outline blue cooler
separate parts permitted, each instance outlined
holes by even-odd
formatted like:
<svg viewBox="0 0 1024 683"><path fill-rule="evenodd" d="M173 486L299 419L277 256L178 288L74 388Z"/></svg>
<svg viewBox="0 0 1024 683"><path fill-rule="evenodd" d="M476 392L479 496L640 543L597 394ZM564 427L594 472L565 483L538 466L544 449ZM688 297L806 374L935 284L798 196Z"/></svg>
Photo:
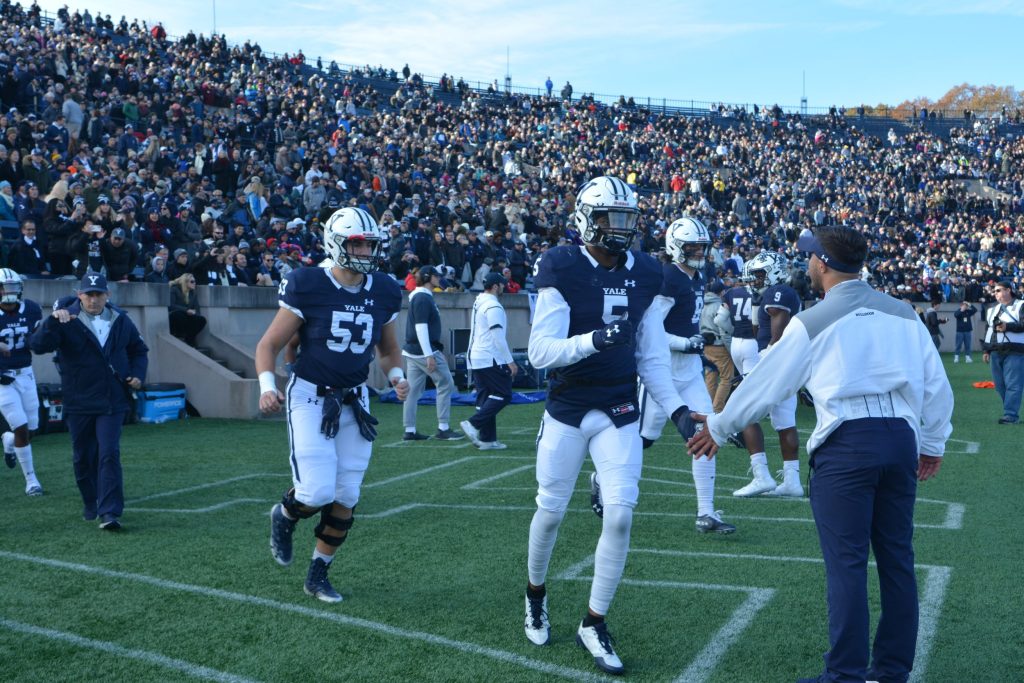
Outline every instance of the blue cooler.
<svg viewBox="0 0 1024 683"><path fill-rule="evenodd" d="M162 423L168 421L182 419L186 414L186 388L184 384L176 383L157 383L153 384L146 384L136 392L137 396L137 410L139 421L146 423Z"/></svg>

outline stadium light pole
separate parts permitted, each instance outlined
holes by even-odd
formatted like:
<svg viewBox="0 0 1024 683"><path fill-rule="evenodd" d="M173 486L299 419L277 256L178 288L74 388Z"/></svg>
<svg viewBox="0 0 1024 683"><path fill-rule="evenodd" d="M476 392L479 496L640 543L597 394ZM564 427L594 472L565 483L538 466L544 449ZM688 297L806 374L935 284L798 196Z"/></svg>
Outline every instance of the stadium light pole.
<svg viewBox="0 0 1024 683"><path fill-rule="evenodd" d="M216 35L217 31L216 24L216 0L212 0L213 25L213 35Z"/></svg>

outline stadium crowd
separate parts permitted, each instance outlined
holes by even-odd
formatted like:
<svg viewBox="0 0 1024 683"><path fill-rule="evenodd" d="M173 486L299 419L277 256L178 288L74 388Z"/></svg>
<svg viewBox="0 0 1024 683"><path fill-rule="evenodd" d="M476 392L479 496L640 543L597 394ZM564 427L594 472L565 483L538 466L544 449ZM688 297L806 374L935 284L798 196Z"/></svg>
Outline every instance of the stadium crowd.
<svg viewBox="0 0 1024 683"><path fill-rule="evenodd" d="M910 125L881 137L866 134L840 109L810 120L772 106L672 116L651 112L623 98L610 107L563 87L562 97L475 91L446 75L435 85L409 70L307 66L305 56L269 56L253 43L229 46L223 36L168 38L162 26L62 10L53 22L43 21L38 5L26 9L6 1L0 4L0 220L21 230L4 240L4 264L29 277L75 275L103 269L110 280L176 281L190 275L200 285L274 285L289 271L325 258L319 223L339 207L358 206L371 213L390 237L386 266L396 278L412 283L420 265L442 266L441 289L480 289L492 270L508 277L511 291L528 287L533 265L549 246L578 238L568 226L576 190L586 178L603 174L621 176L641 195L643 250L658 252L666 226L683 213L701 218L717 238L712 253L717 277L737 276L746 260L767 248L794 258L793 244L803 227L842 223L862 229L869 237L869 259L861 276L892 295L917 301L989 301L986 284L1003 279L1021 284L1024 142L997 132L996 122L978 118L942 137ZM794 284L810 297L799 259L793 258Z"/></svg>

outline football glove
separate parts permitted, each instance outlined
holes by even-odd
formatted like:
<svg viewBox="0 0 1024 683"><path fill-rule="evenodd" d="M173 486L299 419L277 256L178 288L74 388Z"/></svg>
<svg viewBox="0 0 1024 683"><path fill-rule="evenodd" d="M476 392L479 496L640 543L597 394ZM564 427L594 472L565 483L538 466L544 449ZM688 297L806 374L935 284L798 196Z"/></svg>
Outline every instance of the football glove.
<svg viewBox="0 0 1024 683"><path fill-rule="evenodd" d="M592 333L592 338L595 348L600 352L608 349L631 344L634 337L634 328L632 322L627 319L621 319L608 324Z"/></svg>
<svg viewBox="0 0 1024 683"><path fill-rule="evenodd" d="M695 435L700 425L691 416L690 409L685 404L672 413L671 418L677 429L684 441L687 441Z"/></svg>
<svg viewBox="0 0 1024 683"><path fill-rule="evenodd" d="M705 343L704 336L697 334L688 338L689 346L686 352L691 353L700 353L704 350Z"/></svg>

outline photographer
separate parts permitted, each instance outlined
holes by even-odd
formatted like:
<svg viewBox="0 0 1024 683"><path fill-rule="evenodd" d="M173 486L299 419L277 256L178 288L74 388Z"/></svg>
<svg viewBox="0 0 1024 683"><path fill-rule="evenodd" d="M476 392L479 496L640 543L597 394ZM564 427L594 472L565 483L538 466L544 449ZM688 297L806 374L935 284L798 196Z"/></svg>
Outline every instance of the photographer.
<svg viewBox="0 0 1024 683"><path fill-rule="evenodd" d="M43 226L48 239L48 254L52 274L58 276L72 273L72 259L68 245L69 239L81 229L87 216L84 201L72 207L67 196L68 192L66 181L58 181L46 199L47 204Z"/></svg>
<svg viewBox="0 0 1024 683"><path fill-rule="evenodd" d="M192 268L194 274L199 285L215 285L228 284L225 272L225 246L223 240L216 242L204 239L199 258Z"/></svg>
<svg viewBox="0 0 1024 683"><path fill-rule="evenodd" d="M77 277L82 277L87 272L99 273L103 268L102 244L105 237L105 233L102 227L94 223L90 217L86 217L79 231L68 239L68 249L74 269L73 274Z"/></svg>
<svg viewBox="0 0 1024 683"><path fill-rule="evenodd" d="M30 342L33 353L44 354L59 350L61 379L64 391L64 414L72 439L75 476L83 501L83 517L87 520L100 518L99 528L110 531L119 530L124 501L119 441L124 418L130 407L129 392L141 387L148 365L148 349L133 322L121 311L109 305L106 277L90 272L83 277L78 293L78 300L66 309L55 310L43 323Z"/></svg>
<svg viewBox="0 0 1024 683"><path fill-rule="evenodd" d="M998 424L1016 424L1019 419L1019 413L1024 385L1024 313L1024 300L1015 297L1012 283L1008 279L997 283L993 289L996 302L986 310L985 318L987 327L983 343L983 361L990 364L994 384L1003 404L1003 416L998 420Z"/></svg>
<svg viewBox="0 0 1024 683"><path fill-rule="evenodd" d="M940 318L937 309L942 302L940 298L933 298L930 303L930 307L926 311L924 320L936 349L939 349L943 335L941 331L941 325L948 322L948 318Z"/></svg>

